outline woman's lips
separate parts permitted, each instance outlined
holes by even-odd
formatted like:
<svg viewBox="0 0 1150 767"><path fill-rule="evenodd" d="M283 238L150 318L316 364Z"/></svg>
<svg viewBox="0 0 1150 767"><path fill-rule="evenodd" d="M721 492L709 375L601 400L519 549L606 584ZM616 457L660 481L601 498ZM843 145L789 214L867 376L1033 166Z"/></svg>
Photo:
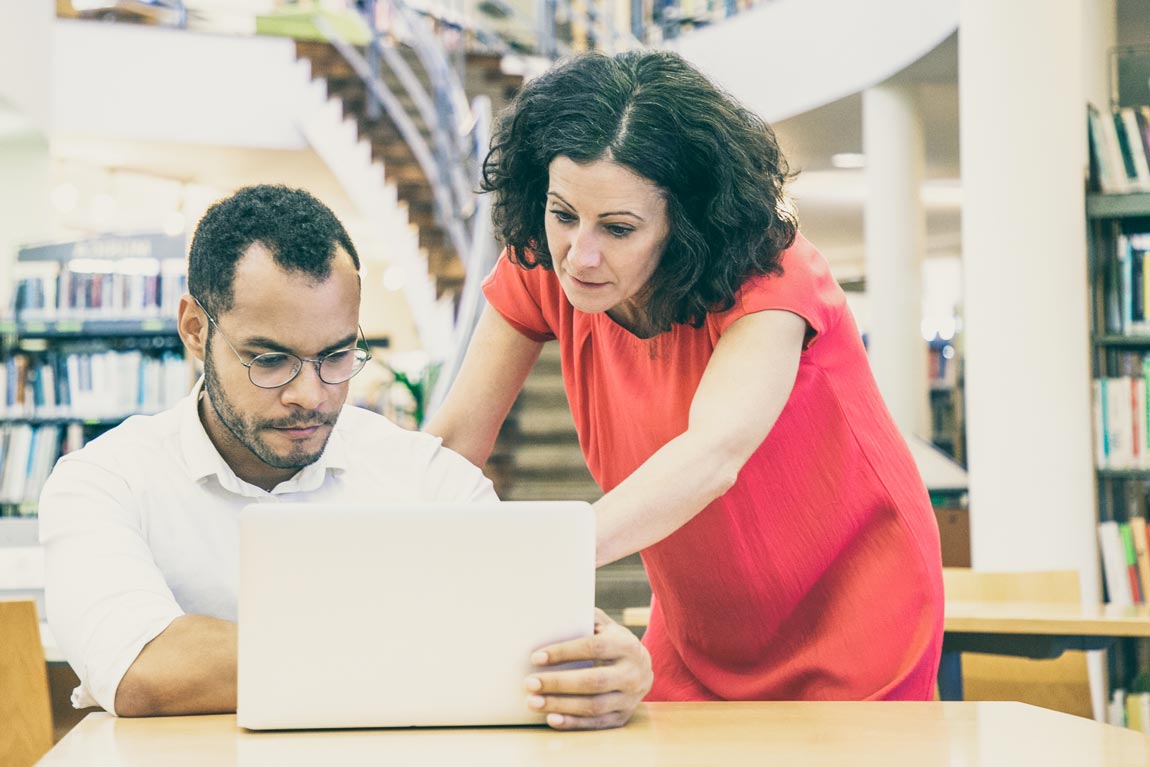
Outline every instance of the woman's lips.
<svg viewBox="0 0 1150 767"><path fill-rule="evenodd" d="M609 283L604 282L589 282L578 278L569 274L569 276L578 286L589 289L601 288Z"/></svg>

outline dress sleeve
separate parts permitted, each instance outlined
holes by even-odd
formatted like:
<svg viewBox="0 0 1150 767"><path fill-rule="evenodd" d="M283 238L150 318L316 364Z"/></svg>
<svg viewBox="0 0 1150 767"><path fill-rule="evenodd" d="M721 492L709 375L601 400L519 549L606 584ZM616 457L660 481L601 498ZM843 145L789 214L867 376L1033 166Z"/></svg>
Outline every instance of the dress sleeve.
<svg viewBox="0 0 1150 767"><path fill-rule="evenodd" d="M73 705L81 707L97 704L112 713L119 682L145 645L165 630L172 621L184 614L153 558L126 482L106 469L80 459L61 459L45 486L40 499L40 538L45 550L45 595L48 621L60 647L82 684L73 695Z"/></svg>
<svg viewBox="0 0 1150 767"><path fill-rule="evenodd" d="M532 340L542 342L554 339L555 335L544 311L543 278L551 274L541 267L529 270L513 263L506 248L498 260L495 267L483 283L483 292L489 304L497 310L504 319L518 331Z"/></svg>
<svg viewBox="0 0 1150 767"><path fill-rule="evenodd" d="M734 306L726 311L708 315L708 327L716 340L735 322L746 315L769 310L785 310L800 316L807 322L808 330L803 349L810 348L822 335L836 324L846 305L845 295L831 274L829 267L819 252L799 234L794 244L781 255L782 273L750 277L736 293Z"/></svg>

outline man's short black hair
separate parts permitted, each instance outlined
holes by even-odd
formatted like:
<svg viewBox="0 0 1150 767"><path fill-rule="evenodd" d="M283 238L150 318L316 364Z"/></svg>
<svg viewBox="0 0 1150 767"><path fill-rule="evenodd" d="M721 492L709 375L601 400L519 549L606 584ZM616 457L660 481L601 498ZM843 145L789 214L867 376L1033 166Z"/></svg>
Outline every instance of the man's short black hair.
<svg viewBox="0 0 1150 767"><path fill-rule="evenodd" d="M345 228L331 210L306 191L281 185L257 185L244 188L211 206L197 225L189 256L188 284L190 291L211 315L216 316L230 309L234 298L233 288L236 265L251 245L257 242L269 251L275 263L286 271L302 273L322 282L330 276L332 262L340 245L350 256L357 270L360 266L359 257Z"/></svg>

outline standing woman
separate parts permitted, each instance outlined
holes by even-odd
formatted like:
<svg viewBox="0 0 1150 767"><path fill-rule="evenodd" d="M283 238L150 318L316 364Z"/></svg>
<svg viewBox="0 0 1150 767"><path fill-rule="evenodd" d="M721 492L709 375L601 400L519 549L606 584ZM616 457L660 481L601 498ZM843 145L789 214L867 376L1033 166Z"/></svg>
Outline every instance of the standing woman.
<svg viewBox="0 0 1150 767"><path fill-rule="evenodd" d="M489 304L479 323L457 381L428 429L479 466L485 464L504 419L546 340L559 342L565 386L588 467L606 494L595 504L599 566L640 551L655 594L646 639L656 679L648 700L931 699L941 649L943 604L939 539L929 499L914 462L877 389L856 324L824 259L800 234L782 191L789 172L770 128L672 52L580 55L528 84L500 121L484 171L484 191L494 193L494 222L507 250L483 286Z"/></svg>

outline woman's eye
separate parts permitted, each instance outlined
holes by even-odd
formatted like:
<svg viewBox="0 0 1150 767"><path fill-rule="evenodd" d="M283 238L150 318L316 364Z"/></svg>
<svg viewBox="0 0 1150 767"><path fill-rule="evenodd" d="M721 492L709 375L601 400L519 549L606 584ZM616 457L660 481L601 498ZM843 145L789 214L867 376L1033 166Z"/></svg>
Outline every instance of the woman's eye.
<svg viewBox="0 0 1150 767"><path fill-rule="evenodd" d="M623 238L630 234L633 230L629 227L624 226L608 225L606 228L612 235L618 238Z"/></svg>
<svg viewBox="0 0 1150 767"><path fill-rule="evenodd" d="M575 216L565 211L553 209L550 211L557 221L561 223L570 223L575 221Z"/></svg>

